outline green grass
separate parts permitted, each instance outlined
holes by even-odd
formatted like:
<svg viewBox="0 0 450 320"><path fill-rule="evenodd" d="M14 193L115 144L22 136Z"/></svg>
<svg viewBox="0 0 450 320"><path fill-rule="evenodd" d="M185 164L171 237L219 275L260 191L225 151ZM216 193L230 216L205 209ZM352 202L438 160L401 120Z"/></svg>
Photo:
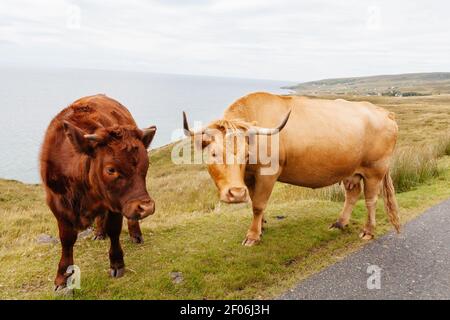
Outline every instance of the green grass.
<svg viewBox="0 0 450 320"><path fill-rule="evenodd" d="M397 149L392 162L393 164L391 172L392 178L397 192L404 192L409 190L440 174L438 164L438 159L443 155L437 154L437 145L433 146L427 146L405 147Z"/></svg>
<svg viewBox="0 0 450 320"><path fill-rule="evenodd" d="M390 75L381 75L365 77L327 79L302 83L287 88L301 94L317 95L334 94L373 95L382 94L384 95L396 93L401 93L407 96L417 96L435 94L450 94L450 72L436 72L434 73L417 73Z"/></svg>
<svg viewBox="0 0 450 320"><path fill-rule="evenodd" d="M116 280L108 277L108 241L78 240L75 246L75 262L81 269L81 290L75 291L75 299L218 299L273 298L298 281L341 259L365 244L357 236L367 216L363 200L357 203L349 228L343 232L328 230L328 226L335 221L342 207L342 192L338 186L314 190L277 183L266 212L267 228L260 245L248 248L240 244L252 219L249 205L228 205L219 203L215 186L202 165L176 166L170 162L170 146L151 151L148 187L157 204L157 213L142 222L145 244L132 245L125 230L122 235L127 272L124 277ZM36 244L36 237L43 232L57 237L56 221L45 204L42 186L0 180L0 266L0 299L53 299L52 287L60 252L60 244ZM399 119L400 139L393 172L395 182L404 192L397 194L402 223L412 219L429 207L450 196L450 158L448 154L449 144L434 122L425 123L410 130L411 124L431 110L441 113L435 104L442 104L444 110L450 105L449 101L431 99L426 108L417 108L417 99L405 98L409 101L386 98L380 103L397 110L418 110L404 115ZM377 213L377 237L392 229L383 210L382 201L379 201ZM172 283L170 272L182 272L184 280L179 284ZM449 114L442 118L448 121Z"/></svg>

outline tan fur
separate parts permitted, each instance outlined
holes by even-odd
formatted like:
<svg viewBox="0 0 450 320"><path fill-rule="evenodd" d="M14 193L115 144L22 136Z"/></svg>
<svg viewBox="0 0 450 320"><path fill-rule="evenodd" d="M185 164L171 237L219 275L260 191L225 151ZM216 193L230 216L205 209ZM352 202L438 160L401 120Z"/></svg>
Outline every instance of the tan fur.
<svg viewBox="0 0 450 320"><path fill-rule="evenodd" d="M389 170L384 177L383 179L382 194L383 192L385 210L388 214L389 220L399 234L400 231L400 223L398 213L398 205L395 196L395 192L392 179L390 175Z"/></svg>
<svg viewBox="0 0 450 320"><path fill-rule="evenodd" d="M360 179L364 184L364 192L368 213L368 219L361 238L366 239L373 237L375 225L375 207L381 185L385 195L387 212L393 225L398 231L399 225L393 186L388 172L390 161L396 142L398 129L393 113L367 102L351 102L341 99L333 100L317 99L295 96L283 96L260 92L247 95L239 99L224 111L223 119L212 123L209 127L236 128L244 130L252 123L256 123L260 126L271 128L277 127L287 112L291 110L291 115L285 127L280 133L279 171L274 176L263 176L259 174L260 164L242 166L224 165L220 166L213 164L207 167L220 192L222 200L227 201L224 196L229 188L246 186L253 202L254 219L243 244L250 245L258 243L263 213L275 182L279 181L295 185L313 188L320 188L344 181L348 194L343 216L338 222L347 223L360 190ZM217 136L214 140L222 142L223 137ZM252 185L246 185L245 181L253 181ZM221 148L218 143L214 148Z"/></svg>
<svg viewBox="0 0 450 320"><path fill-rule="evenodd" d="M224 131L232 131L234 132L240 130L248 130L250 127L252 125L246 122L241 119L235 119L229 120L221 119L211 122L208 126L208 128L221 130Z"/></svg>

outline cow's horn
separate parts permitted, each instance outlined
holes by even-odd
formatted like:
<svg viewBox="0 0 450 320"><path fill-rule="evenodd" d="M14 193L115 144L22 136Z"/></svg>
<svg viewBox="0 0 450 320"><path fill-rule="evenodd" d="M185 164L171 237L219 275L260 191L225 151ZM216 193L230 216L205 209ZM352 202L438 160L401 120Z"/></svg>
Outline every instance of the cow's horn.
<svg viewBox="0 0 450 320"><path fill-rule="evenodd" d="M194 132L189 129L189 125L187 119L186 113L183 110L183 122L184 134L187 136L193 136L194 134Z"/></svg>
<svg viewBox="0 0 450 320"><path fill-rule="evenodd" d="M99 136L96 134L87 134L83 136L85 137L84 138L91 141L99 141Z"/></svg>
<svg viewBox="0 0 450 320"><path fill-rule="evenodd" d="M156 126L150 126L152 127L142 129L143 135L144 136L148 135L149 134L154 133L156 130Z"/></svg>
<svg viewBox="0 0 450 320"><path fill-rule="evenodd" d="M251 128L255 131L256 134L265 135L270 135L275 134L281 131L285 126L290 116L291 112L291 109L286 115L284 119L280 124L279 126L275 128L270 128L258 127L256 126Z"/></svg>

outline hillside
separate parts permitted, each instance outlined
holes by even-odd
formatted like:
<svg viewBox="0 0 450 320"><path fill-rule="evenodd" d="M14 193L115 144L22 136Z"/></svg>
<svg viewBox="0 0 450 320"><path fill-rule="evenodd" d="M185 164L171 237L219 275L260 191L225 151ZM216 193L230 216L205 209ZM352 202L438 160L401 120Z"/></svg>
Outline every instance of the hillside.
<svg viewBox="0 0 450 320"><path fill-rule="evenodd" d="M328 226L335 221L343 205L343 195L338 186L314 190L277 183L266 211L267 224L262 243L252 248L240 246L251 220L251 208L247 205L227 205L219 202L216 189L203 165L174 165L171 160L171 145L150 151L150 164L147 186L156 203L156 214L142 221L144 244L131 244L125 227L121 235L127 269L124 278L113 280L107 275L109 241L93 241L91 236L80 237L75 246L75 262L81 269L81 290L77 290L74 297L78 299L246 299L275 297L298 281L341 259L364 244L357 236L367 216L363 199L359 201L354 211L351 223L345 231L329 231ZM393 97L361 97L395 112L400 129L398 152L394 160L393 177L397 187L402 222L412 219L425 209L450 196L450 143L443 144L438 158L431 148L439 142L446 142L443 138L450 125L450 96L434 96L405 98ZM57 225L46 204L42 185L30 185L0 179L0 261L2 268L0 275L0 299L54 299L52 287L61 248L58 241L40 244L37 240L42 234L57 238ZM392 229L383 210L383 203L379 200L377 212L377 237ZM177 282L173 278L173 272L177 275Z"/></svg>
<svg viewBox="0 0 450 320"><path fill-rule="evenodd" d="M450 93L450 72L438 72L434 73L418 73L391 75L384 75L361 77L327 79L301 83L297 85L285 88L293 91L298 94L309 95L325 95L329 94L350 95L366 95L405 96L429 95L434 94L446 94Z"/></svg>

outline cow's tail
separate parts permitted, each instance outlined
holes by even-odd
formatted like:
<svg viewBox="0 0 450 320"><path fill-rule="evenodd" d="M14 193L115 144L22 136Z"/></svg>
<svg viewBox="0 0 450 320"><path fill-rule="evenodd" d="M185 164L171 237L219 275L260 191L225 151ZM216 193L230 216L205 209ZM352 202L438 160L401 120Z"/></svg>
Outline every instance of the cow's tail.
<svg viewBox="0 0 450 320"><path fill-rule="evenodd" d="M395 228L398 234L400 232L400 224L398 212L398 206L395 195L395 191L392 179L389 170L388 170L383 179L382 184L382 192L384 199L384 204L386 212L391 223Z"/></svg>

